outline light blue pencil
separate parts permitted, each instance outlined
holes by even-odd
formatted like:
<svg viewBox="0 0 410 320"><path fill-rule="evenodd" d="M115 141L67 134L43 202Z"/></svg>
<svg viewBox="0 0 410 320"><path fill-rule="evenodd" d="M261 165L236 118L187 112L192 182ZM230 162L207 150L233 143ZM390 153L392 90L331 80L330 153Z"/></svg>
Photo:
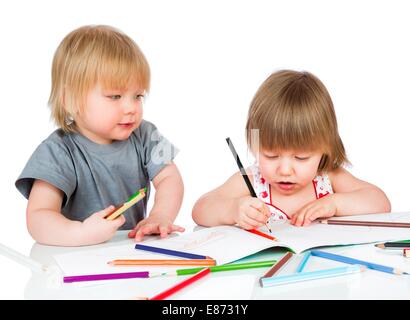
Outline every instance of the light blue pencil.
<svg viewBox="0 0 410 320"><path fill-rule="evenodd" d="M310 251L309 251L307 252L306 252L297 268L296 272L298 273L302 272L308 260L311 255Z"/></svg>
<svg viewBox="0 0 410 320"><path fill-rule="evenodd" d="M351 266L346 266L334 268L315 271L309 272L303 272L280 276L276 276L268 278L262 278L261 283L262 287L265 287L281 285L295 283L310 280L320 279L325 278L346 275L360 272L365 270L365 268L359 265L353 265Z"/></svg>
<svg viewBox="0 0 410 320"><path fill-rule="evenodd" d="M402 270L391 267L373 263L344 256L317 250L312 250L311 253L312 256L316 256L331 260L349 264L357 264L365 266L370 269L393 274L399 275L403 274L407 274L408 273L402 271Z"/></svg>

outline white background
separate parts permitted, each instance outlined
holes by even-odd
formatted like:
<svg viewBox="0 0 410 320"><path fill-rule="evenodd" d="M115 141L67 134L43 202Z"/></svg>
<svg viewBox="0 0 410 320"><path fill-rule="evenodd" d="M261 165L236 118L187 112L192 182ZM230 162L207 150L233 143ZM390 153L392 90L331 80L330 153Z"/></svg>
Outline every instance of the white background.
<svg viewBox="0 0 410 320"><path fill-rule="evenodd" d="M225 141L226 136L231 137L244 163L250 165L251 159L246 150L244 126L249 103L259 86L271 72L283 68L307 70L317 75L325 84L333 98L341 136L352 164L350 171L358 177L381 187L391 199L393 211L410 211L408 184L410 178L408 137L410 53L409 39L410 23L407 1L182 1L139 1L113 0L27 1L4 2L0 3L0 80L2 121L0 127L2 142L0 162L0 189L1 205L0 242L28 255L33 242L26 230L25 211L27 202L13 185L35 147L54 130L47 104L50 88L51 63L55 49L66 34L80 26L88 24L107 24L119 28L135 40L147 57L152 71L151 92L145 107L145 118L155 123L163 134L182 150L176 160L185 181L185 198L177 223L184 226L192 225L191 210L196 198L221 183L238 169ZM0 256L0 264L9 265L7 276L1 276L0 299L22 298L24 285L28 277L23 268Z"/></svg>

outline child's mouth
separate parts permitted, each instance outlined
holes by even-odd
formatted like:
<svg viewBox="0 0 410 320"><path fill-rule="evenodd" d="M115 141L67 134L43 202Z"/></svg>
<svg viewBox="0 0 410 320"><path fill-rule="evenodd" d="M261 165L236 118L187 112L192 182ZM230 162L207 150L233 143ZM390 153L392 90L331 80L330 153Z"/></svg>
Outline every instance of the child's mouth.
<svg viewBox="0 0 410 320"><path fill-rule="evenodd" d="M130 128L135 124L132 122L128 123L119 123L118 125L123 128Z"/></svg>
<svg viewBox="0 0 410 320"><path fill-rule="evenodd" d="M281 181L277 183L280 189L287 191L288 191L294 188L295 184L296 183L285 181Z"/></svg>

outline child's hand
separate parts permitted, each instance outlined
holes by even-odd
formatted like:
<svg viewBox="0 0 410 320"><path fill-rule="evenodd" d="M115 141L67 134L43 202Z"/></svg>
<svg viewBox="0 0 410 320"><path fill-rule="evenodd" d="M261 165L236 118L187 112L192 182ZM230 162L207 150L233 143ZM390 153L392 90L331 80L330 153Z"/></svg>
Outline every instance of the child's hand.
<svg viewBox="0 0 410 320"><path fill-rule="evenodd" d="M292 216L291 220L291 224L298 226L308 226L313 221L318 218L331 217L335 215L337 211L337 209L332 193L320 199L315 200L307 204L300 209Z"/></svg>
<svg viewBox="0 0 410 320"><path fill-rule="evenodd" d="M89 217L83 221L82 226L82 233L84 238L86 238L86 242L95 243L101 243L111 239L119 227L120 227L124 224L126 220L122 214L120 216L111 221L104 218L115 210L115 207L111 205L103 210L94 213Z"/></svg>
<svg viewBox="0 0 410 320"><path fill-rule="evenodd" d="M254 229L264 225L271 215L268 207L260 199L249 196L238 198L238 204L237 214L234 218L235 222L242 228L247 229Z"/></svg>
<svg viewBox="0 0 410 320"><path fill-rule="evenodd" d="M167 237L167 235L175 231L182 232L186 230L184 228L177 225L174 225L172 221L166 218L162 217L149 216L149 217L139 222L133 230L128 233L128 238L135 238L135 241L141 241L144 235L155 234L160 234L160 237L163 238Z"/></svg>

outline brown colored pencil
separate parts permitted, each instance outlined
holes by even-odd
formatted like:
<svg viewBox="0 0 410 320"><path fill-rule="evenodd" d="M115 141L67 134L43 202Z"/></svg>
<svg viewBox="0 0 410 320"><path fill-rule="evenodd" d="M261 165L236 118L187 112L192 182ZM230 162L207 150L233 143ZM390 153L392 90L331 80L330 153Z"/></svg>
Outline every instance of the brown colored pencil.
<svg viewBox="0 0 410 320"><path fill-rule="evenodd" d="M293 253L289 252L287 252L277 263L260 278L260 283L262 278L265 278L273 276L275 273L279 271L279 269L283 267L293 255Z"/></svg>
<svg viewBox="0 0 410 320"><path fill-rule="evenodd" d="M167 265L174 265L197 266L215 266L217 262L213 259L185 259L187 260L179 259L153 259L147 260L127 259L119 260L113 260L108 262L109 265L114 266L132 266L145 265L143 266L152 265L158 265L162 266Z"/></svg>
<svg viewBox="0 0 410 320"><path fill-rule="evenodd" d="M336 220L326 219L324 220L320 220L320 223L332 225L340 225L361 226L365 226L384 227L393 227L410 228L410 223L390 222L365 221L345 220Z"/></svg>

